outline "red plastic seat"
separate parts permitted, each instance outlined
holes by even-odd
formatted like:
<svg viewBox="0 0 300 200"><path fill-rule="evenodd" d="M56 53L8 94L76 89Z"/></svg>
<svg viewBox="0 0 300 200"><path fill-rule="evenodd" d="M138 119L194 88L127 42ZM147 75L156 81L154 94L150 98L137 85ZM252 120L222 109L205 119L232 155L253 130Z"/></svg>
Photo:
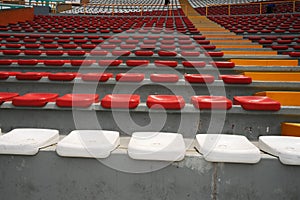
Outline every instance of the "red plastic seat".
<svg viewBox="0 0 300 200"><path fill-rule="evenodd" d="M155 60L154 62L155 66L160 67L177 67L178 63L177 61L171 61L159 60Z"/></svg>
<svg viewBox="0 0 300 200"><path fill-rule="evenodd" d="M196 47L193 45L183 45L179 47L181 48L179 49L184 50L194 50Z"/></svg>
<svg viewBox="0 0 300 200"><path fill-rule="evenodd" d="M185 67L188 67L201 68L206 66L206 62L204 61L182 61L182 65Z"/></svg>
<svg viewBox="0 0 300 200"><path fill-rule="evenodd" d="M103 49L115 49L116 47L116 45L112 44L102 44L99 46Z"/></svg>
<svg viewBox="0 0 300 200"><path fill-rule="evenodd" d="M144 80L145 75L141 73L120 73L118 74L117 74L115 79L117 80L115 81L124 82L140 82Z"/></svg>
<svg viewBox="0 0 300 200"><path fill-rule="evenodd" d="M152 109L170 109L179 110L183 108L185 106L185 102L182 96L170 95L149 95L146 102L147 106Z"/></svg>
<svg viewBox="0 0 300 200"><path fill-rule="evenodd" d="M63 72L59 73L51 73L48 75L48 79L54 81L71 81L75 79L73 78L75 78L77 74L76 73L68 72Z"/></svg>
<svg viewBox="0 0 300 200"><path fill-rule="evenodd" d="M70 62L72 66L89 66L95 63L97 61L95 60L71 60Z"/></svg>
<svg viewBox="0 0 300 200"><path fill-rule="evenodd" d="M136 45L132 44L121 44L120 47L122 49L128 49L132 50L136 48Z"/></svg>
<svg viewBox="0 0 300 200"><path fill-rule="evenodd" d="M127 44L138 44L139 42L139 40L133 40L129 39L124 42Z"/></svg>
<svg viewBox="0 0 300 200"><path fill-rule="evenodd" d="M15 97L19 96L19 93L4 92L0 92L0 104L1 104L6 101L10 101Z"/></svg>
<svg viewBox="0 0 300 200"><path fill-rule="evenodd" d="M118 66L124 62L121 60L99 60L98 64L100 65L98 66Z"/></svg>
<svg viewBox="0 0 300 200"><path fill-rule="evenodd" d="M9 59L4 59L0 60L0 65L11 65L13 61Z"/></svg>
<svg viewBox="0 0 300 200"><path fill-rule="evenodd" d="M241 75L220 75L220 77L223 81L224 83L229 84L251 84L252 82L252 78L247 76Z"/></svg>
<svg viewBox="0 0 300 200"><path fill-rule="evenodd" d="M24 50L24 54L27 55L41 55L42 53L42 51L38 50Z"/></svg>
<svg viewBox="0 0 300 200"><path fill-rule="evenodd" d="M226 110L232 108L232 101L228 99L224 96L192 96L191 98L191 102L194 106L195 108L202 109L209 109Z"/></svg>
<svg viewBox="0 0 300 200"><path fill-rule="evenodd" d="M88 107L92 105L94 103L98 103L99 101L99 95L97 94L67 94L63 96L56 99L56 105L60 107Z"/></svg>
<svg viewBox="0 0 300 200"><path fill-rule="evenodd" d="M92 38L91 43L95 44L99 44L105 41L101 39L93 39Z"/></svg>
<svg viewBox="0 0 300 200"><path fill-rule="evenodd" d="M235 67L235 63L226 61L216 61L214 62L210 62L210 63L213 67L222 68L233 68Z"/></svg>
<svg viewBox="0 0 300 200"><path fill-rule="evenodd" d="M26 73L22 73L16 74L16 79L21 80L40 80L43 76L43 74L39 72L24 72Z"/></svg>
<svg viewBox="0 0 300 200"><path fill-rule="evenodd" d="M193 36L193 39L196 40L204 40L207 38L205 36L201 35L197 35Z"/></svg>
<svg viewBox="0 0 300 200"><path fill-rule="evenodd" d="M44 60L44 65L49 66L63 66L64 65L66 61L64 60Z"/></svg>
<svg viewBox="0 0 300 200"><path fill-rule="evenodd" d="M196 42L201 45L209 45L210 43L210 41L208 40L197 40Z"/></svg>
<svg viewBox="0 0 300 200"><path fill-rule="evenodd" d="M153 82L158 82L165 83L163 82L173 83L178 82L179 78L179 76L175 74L151 74L150 76L150 80Z"/></svg>
<svg viewBox="0 0 300 200"><path fill-rule="evenodd" d="M24 44L25 48L39 48L40 46L40 44Z"/></svg>
<svg viewBox="0 0 300 200"><path fill-rule="evenodd" d="M300 57L300 52L290 52L289 55L291 57Z"/></svg>
<svg viewBox="0 0 300 200"><path fill-rule="evenodd" d="M93 49L97 47L97 45L95 44L82 44L81 47L83 49Z"/></svg>
<svg viewBox="0 0 300 200"><path fill-rule="evenodd" d="M198 57L200 54L200 52L196 51L182 51L181 54L182 56L189 57Z"/></svg>
<svg viewBox="0 0 300 200"><path fill-rule="evenodd" d="M76 44L62 44L62 48L67 49L75 49L79 46Z"/></svg>
<svg viewBox="0 0 300 200"><path fill-rule="evenodd" d="M293 41L291 40L277 40L276 42L279 44L289 44Z"/></svg>
<svg viewBox="0 0 300 200"><path fill-rule="evenodd" d="M0 72L0 80L4 80L8 79L9 75L10 76L9 72L1 71Z"/></svg>
<svg viewBox="0 0 300 200"><path fill-rule="evenodd" d="M177 52L173 51L158 51L158 55L161 56L171 56L169 57L173 56L177 56Z"/></svg>
<svg viewBox="0 0 300 200"><path fill-rule="evenodd" d="M144 66L142 67L147 66L148 66L149 62L150 64L149 60L127 60L126 63L127 66L131 67Z"/></svg>
<svg viewBox="0 0 300 200"><path fill-rule="evenodd" d="M38 64L38 60L34 59L24 60L26 59L22 59L17 61L19 65L34 65Z"/></svg>
<svg viewBox="0 0 300 200"><path fill-rule="evenodd" d="M171 44L172 45L176 42L173 40L164 40L160 41L162 43L160 44L170 45Z"/></svg>
<svg viewBox="0 0 300 200"><path fill-rule="evenodd" d="M185 74L184 76L186 81L188 81L190 83L213 83L214 81L214 76L206 74Z"/></svg>
<svg viewBox="0 0 300 200"><path fill-rule="evenodd" d="M270 47L274 50L287 50L289 47L286 45L273 45Z"/></svg>
<svg viewBox="0 0 300 200"><path fill-rule="evenodd" d="M128 56L132 53L130 51L124 50L114 50L113 52L112 50L112 55L115 56Z"/></svg>
<svg viewBox="0 0 300 200"><path fill-rule="evenodd" d="M176 48L176 46L174 45L161 45L160 48L162 50L175 50Z"/></svg>
<svg viewBox="0 0 300 200"><path fill-rule="evenodd" d="M106 95L101 101L101 106L104 108L109 108L107 109L114 108L126 108L133 109L137 107L139 105L140 101L140 97L139 95L131 94L108 94L110 95Z"/></svg>
<svg viewBox="0 0 300 200"><path fill-rule="evenodd" d="M59 48L59 45L57 44L45 44L42 46L46 49L55 49Z"/></svg>
<svg viewBox="0 0 300 200"><path fill-rule="evenodd" d="M21 52L21 50L4 50L1 52L5 55L19 55Z"/></svg>
<svg viewBox="0 0 300 200"><path fill-rule="evenodd" d="M86 74L82 74L81 79L85 81L90 81L105 82L109 80L109 79L113 77L113 74L111 73L88 73Z"/></svg>
<svg viewBox="0 0 300 200"><path fill-rule="evenodd" d="M205 56L210 57L223 57L224 55L224 53L222 52L205 52Z"/></svg>
<svg viewBox="0 0 300 200"><path fill-rule="evenodd" d="M259 40L259 44L272 44L273 42L273 40Z"/></svg>
<svg viewBox="0 0 300 200"><path fill-rule="evenodd" d="M54 102L59 95L54 93L28 93L22 96L18 96L13 98L12 103L15 106L22 106L37 107L41 107L45 106L48 102Z"/></svg>
<svg viewBox="0 0 300 200"><path fill-rule="evenodd" d="M148 49L148 51L144 50L137 50L139 51L135 51L135 55L138 56L152 56L154 54L153 51L149 51Z"/></svg>
<svg viewBox="0 0 300 200"><path fill-rule="evenodd" d="M280 110L281 106L280 103L268 97L264 96L235 96L234 98L234 102L232 102L236 105L240 105L246 110L253 110L272 111L276 111Z"/></svg>
<svg viewBox="0 0 300 200"><path fill-rule="evenodd" d="M71 50L67 52L69 56L84 56L86 52L83 50Z"/></svg>
<svg viewBox="0 0 300 200"><path fill-rule="evenodd" d="M64 54L64 51L60 50L47 50L46 53L46 55L51 56L60 56Z"/></svg>
<svg viewBox="0 0 300 200"><path fill-rule="evenodd" d="M146 44L141 44L140 47L142 49L155 49L156 47L156 45Z"/></svg>
<svg viewBox="0 0 300 200"><path fill-rule="evenodd" d="M157 40L144 40L143 43L146 44L156 44Z"/></svg>
<svg viewBox="0 0 300 200"><path fill-rule="evenodd" d="M90 52L90 55L93 56L106 56L108 53L108 51L102 50L94 50Z"/></svg>
<svg viewBox="0 0 300 200"><path fill-rule="evenodd" d="M215 50L216 48L216 46L214 45L202 45L201 48L203 48L205 50Z"/></svg>

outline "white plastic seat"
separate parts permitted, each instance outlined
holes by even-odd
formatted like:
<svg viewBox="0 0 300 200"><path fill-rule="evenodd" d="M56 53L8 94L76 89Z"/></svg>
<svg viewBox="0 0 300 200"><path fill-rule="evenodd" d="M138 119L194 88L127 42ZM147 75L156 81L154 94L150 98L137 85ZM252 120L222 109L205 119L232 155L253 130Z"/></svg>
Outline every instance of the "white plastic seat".
<svg viewBox="0 0 300 200"><path fill-rule="evenodd" d="M101 158L105 158L109 156L112 151L118 147L120 143L119 132L114 131L98 130L76 130L73 131L59 142L56 149L58 155L66 157L78 157Z"/></svg>
<svg viewBox="0 0 300 200"><path fill-rule="evenodd" d="M279 157L279 159L283 164L290 165L300 165L300 138L298 137L286 136L260 136L259 139L259 147L261 150L277 157Z"/></svg>
<svg viewBox="0 0 300 200"><path fill-rule="evenodd" d="M24 128L20 128L18 129L14 129L11 131L1 136L0 137L0 154L4 154L27 155L33 155L37 154L40 148L43 148L57 143L59 139L59 130L47 129Z"/></svg>
<svg viewBox="0 0 300 200"><path fill-rule="evenodd" d="M153 132L137 132L133 133L128 146L128 154L132 159L141 160L148 160L169 161L179 161L183 159L185 155L185 144L182 135L177 133Z"/></svg>
<svg viewBox="0 0 300 200"><path fill-rule="evenodd" d="M197 134L196 137L196 147L199 152L204 156L205 160L212 162L220 162L241 163L256 163L260 161L261 157L259 149L255 146L244 136L237 135L215 134Z"/></svg>

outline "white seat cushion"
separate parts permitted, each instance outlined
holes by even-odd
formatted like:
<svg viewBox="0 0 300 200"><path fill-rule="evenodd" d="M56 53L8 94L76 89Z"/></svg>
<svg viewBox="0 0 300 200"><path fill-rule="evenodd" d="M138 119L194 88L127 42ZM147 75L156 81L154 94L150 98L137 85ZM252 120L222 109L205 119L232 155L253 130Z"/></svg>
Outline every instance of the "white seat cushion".
<svg viewBox="0 0 300 200"><path fill-rule="evenodd" d="M208 161L213 162L220 162L241 163L256 163L260 161L261 157L259 149L254 145L244 136L237 135L215 134L198 134L196 137L196 147L201 154L203 154L204 158Z"/></svg>
<svg viewBox="0 0 300 200"><path fill-rule="evenodd" d="M153 132L137 132L133 133L128 146L128 153L131 158L139 160L149 160L170 161L178 161L183 159L185 155L185 144L182 135L177 133Z"/></svg>
<svg viewBox="0 0 300 200"><path fill-rule="evenodd" d="M58 155L68 157L79 157L100 158L105 158L109 156L111 152L120 144L119 132L114 131L98 130L77 130L73 131L59 142L56 149Z"/></svg>
<svg viewBox="0 0 300 200"><path fill-rule="evenodd" d="M259 147L261 150L273 155L277 157L279 157L279 159L283 164L290 165L300 165L300 138L298 137L286 136L260 136L259 139Z"/></svg>
<svg viewBox="0 0 300 200"><path fill-rule="evenodd" d="M57 143L59 139L59 132L58 130L46 129L24 128L25 129L21 128L19 129L15 129L1 136L0 137L0 154L8 154L29 155L33 155L37 154L40 148L46 147Z"/></svg>

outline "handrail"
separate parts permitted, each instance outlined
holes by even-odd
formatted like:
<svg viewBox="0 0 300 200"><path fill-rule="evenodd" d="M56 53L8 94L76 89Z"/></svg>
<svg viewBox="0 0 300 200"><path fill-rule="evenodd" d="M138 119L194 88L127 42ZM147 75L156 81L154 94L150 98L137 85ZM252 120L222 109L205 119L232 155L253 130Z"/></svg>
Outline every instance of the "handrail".
<svg viewBox="0 0 300 200"><path fill-rule="evenodd" d="M293 3L293 12L295 12L296 8L296 2L300 2L300 0L288 0L284 1L275 1L259 2L254 2L239 4L207 4L206 7L206 16L208 16L208 8L211 7L228 6L228 15L231 15L231 12L232 6L250 5L260 5L260 13L258 14L262 14L262 8L263 4L271 4L288 3Z"/></svg>

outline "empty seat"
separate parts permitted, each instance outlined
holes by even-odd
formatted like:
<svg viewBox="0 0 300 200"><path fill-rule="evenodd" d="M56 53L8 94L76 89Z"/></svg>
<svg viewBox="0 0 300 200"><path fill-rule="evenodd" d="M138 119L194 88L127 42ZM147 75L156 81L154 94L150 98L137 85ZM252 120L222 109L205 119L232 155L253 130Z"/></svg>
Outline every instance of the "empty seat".
<svg viewBox="0 0 300 200"><path fill-rule="evenodd" d="M222 52L205 52L205 56L210 57L223 57L224 55L224 53Z"/></svg>
<svg viewBox="0 0 300 200"><path fill-rule="evenodd" d="M98 66L118 66L124 62L121 60L99 60L98 64L100 65Z"/></svg>
<svg viewBox="0 0 300 200"><path fill-rule="evenodd" d="M149 95L146 103L149 108L154 109L172 109L177 110L181 109L185 106L185 102L182 96L170 95Z"/></svg>
<svg viewBox="0 0 300 200"><path fill-rule="evenodd" d="M42 53L42 51L40 50L24 50L24 54L27 55L41 55Z"/></svg>
<svg viewBox="0 0 300 200"><path fill-rule="evenodd" d="M274 50L287 50L289 47L286 45L273 45L270 47Z"/></svg>
<svg viewBox="0 0 300 200"><path fill-rule="evenodd" d="M38 153L39 149L55 144L59 141L59 134L58 130L48 129L43 129L23 128L17 128L19 129L14 129L11 131L1 136L0 137L0 154L9 154L14 155L12 154L21 155L34 155Z"/></svg>
<svg viewBox="0 0 300 200"><path fill-rule="evenodd" d="M236 105L240 105L246 110L252 110L271 111L276 111L280 110L281 106L282 105L278 102L268 97L262 96L235 96L234 99L234 104Z"/></svg>
<svg viewBox="0 0 300 200"><path fill-rule="evenodd" d="M154 54L153 51L139 50L137 51L135 51L135 55L138 56L152 56Z"/></svg>
<svg viewBox="0 0 300 200"><path fill-rule="evenodd" d="M126 108L133 109L137 107L139 105L140 101L140 97L139 95L131 94L108 94L110 95L106 95L101 101L101 106L105 108Z"/></svg>
<svg viewBox="0 0 300 200"><path fill-rule="evenodd" d="M40 44L24 44L25 48L40 48Z"/></svg>
<svg viewBox="0 0 300 200"><path fill-rule="evenodd" d="M63 96L56 99L56 105L60 107L88 107L92 105L94 103L98 103L99 101L99 95L95 94L67 94Z"/></svg>
<svg viewBox="0 0 300 200"><path fill-rule="evenodd" d="M148 66L149 62L149 60L127 60L126 63L126 65L131 67L144 66Z"/></svg>
<svg viewBox="0 0 300 200"><path fill-rule="evenodd" d="M64 65L66 61L64 60L44 60L44 65L49 66L63 66Z"/></svg>
<svg viewBox="0 0 300 200"><path fill-rule="evenodd" d="M160 67L177 67L178 63L177 61L160 60L155 60L154 62L155 66Z"/></svg>
<svg viewBox="0 0 300 200"><path fill-rule="evenodd" d="M213 61L215 62L210 62L210 63L213 67L220 68L233 68L235 67L235 63L234 62L222 61Z"/></svg>
<svg viewBox="0 0 300 200"><path fill-rule="evenodd" d="M15 97L19 96L19 93L5 92L0 92L0 104L1 104L6 101L10 101Z"/></svg>
<svg viewBox="0 0 300 200"><path fill-rule="evenodd" d="M69 56L84 56L86 52L83 50L71 50L67 52Z"/></svg>
<svg viewBox="0 0 300 200"><path fill-rule="evenodd" d="M24 59L20 59L19 61L18 59L18 64L21 65L34 65L38 64L38 60L34 59L30 59L26 60Z"/></svg>
<svg viewBox="0 0 300 200"><path fill-rule="evenodd" d="M21 50L4 50L1 52L5 55L19 55L21 52Z"/></svg>
<svg viewBox="0 0 300 200"><path fill-rule="evenodd" d="M43 77L43 73L37 72L23 72L25 73L20 73L16 74L16 79L21 80L39 80Z"/></svg>
<svg viewBox="0 0 300 200"><path fill-rule="evenodd" d="M82 74L81 79L85 81L90 81L105 82L109 80L109 79L113 77L113 74L109 73L88 73L86 74Z"/></svg>
<svg viewBox="0 0 300 200"><path fill-rule="evenodd" d="M174 51L158 51L158 55L161 56L175 56L178 54Z"/></svg>
<svg viewBox="0 0 300 200"><path fill-rule="evenodd" d="M226 110L230 109L232 106L232 102L224 96L192 96L191 98L191 102L196 108L201 109L211 109Z"/></svg>
<svg viewBox="0 0 300 200"><path fill-rule="evenodd" d="M108 51L102 50L94 50L90 52L90 55L93 56L106 56L108 53Z"/></svg>
<svg viewBox="0 0 300 200"><path fill-rule="evenodd" d="M54 93L27 93L27 94L13 98L12 103L15 106L24 106L37 107L41 107L45 106L48 102L54 102L59 95Z"/></svg>
<svg viewBox="0 0 300 200"><path fill-rule="evenodd" d="M72 66L89 66L95 63L97 61L95 60L71 60L70 62Z"/></svg>
<svg viewBox="0 0 300 200"><path fill-rule="evenodd" d="M100 130L75 130L70 133L60 141L58 143L56 149L57 154L64 157L78 157L99 158L105 158L109 156L111 152L118 147L120 143L119 132L114 131Z"/></svg>
<svg viewBox="0 0 300 200"><path fill-rule="evenodd" d="M177 133L155 132L133 132L132 136L128 145L128 154L132 159L141 160L149 160L170 161L179 161L183 159L185 155L185 144L182 135Z"/></svg>
<svg viewBox="0 0 300 200"><path fill-rule="evenodd" d="M112 50L112 55L115 56L128 56L132 53L130 51L126 50L114 50L113 52Z"/></svg>
<svg viewBox="0 0 300 200"><path fill-rule="evenodd" d="M259 149L254 145L244 136L235 135L215 134L197 134L196 137L196 149L204 156L205 160L212 162L218 162L241 163L252 163L252 164L260 162L261 157Z"/></svg>
<svg viewBox="0 0 300 200"><path fill-rule="evenodd" d="M140 82L144 80L145 75L141 73L120 73L118 74L117 74L115 79L118 81L123 82Z"/></svg>
<svg viewBox="0 0 300 200"><path fill-rule="evenodd" d="M182 61L182 65L185 67L188 67L201 68L206 66L206 62L204 61Z"/></svg>
<svg viewBox="0 0 300 200"><path fill-rule="evenodd" d="M182 51L181 54L182 56L189 57L198 57L200 54L200 52L196 51Z"/></svg>
<svg viewBox="0 0 300 200"><path fill-rule="evenodd" d="M279 159L283 164L290 165L300 165L300 139L299 137L285 136L260 136L259 139L259 147L261 150L277 157L279 157Z"/></svg>
<svg viewBox="0 0 300 200"><path fill-rule="evenodd" d="M252 78L247 76L241 75L220 75L220 77L223 81L224 83L229 84L248 84L252 83Z"/></svg>
<svg viewBox="0 0 300 200"><path fill-rule="evenodd" d="M77 73L67 72L61 72L59 73L52 73L48 75L48 79L54 81L70 81L74 80L75 76L76 78Z"/></svg>
<svg viewBox="0 0 300 200"><path fill-rule="evenodd" d="M46 53L46 55L51 56L60 56L64 54L64 51L60 50L47 50Z"/></svg>
<svg viewBox="0 0 300 200"><path fill-rule="evenodd" d="M45 44L42 46L46 49L55 49L59 48L59 45L57 44Z"/></svg>
<svg viewBox="0 0 300 200"><path fill-rule="evenodd" d="M5 47L8 48L21 48L22 46L22 44L5 44Z"/></svg>
<svg viewBox="0 0 300 200"><path fill-rule="evenodd" d="M9 59L4 59L0 60L0 65L11 65L13 61Z"/></svg>
<svg viewBox="0 0 300 200"><path fill-rule="evenodd" d="M167 84L167 82L172 83L178 82L179 78L180 77L176 74L151 74L150 76L150 80L153 82L158 82L162 83L166 82Z"/></svg>
<svg viewBox="0 0 300 200"><path fill-rule="evenodd" d="M214 81L214 76L207 74L185 74L184 76L186 81L188 81L190 83L213 83Z"/></svg>

